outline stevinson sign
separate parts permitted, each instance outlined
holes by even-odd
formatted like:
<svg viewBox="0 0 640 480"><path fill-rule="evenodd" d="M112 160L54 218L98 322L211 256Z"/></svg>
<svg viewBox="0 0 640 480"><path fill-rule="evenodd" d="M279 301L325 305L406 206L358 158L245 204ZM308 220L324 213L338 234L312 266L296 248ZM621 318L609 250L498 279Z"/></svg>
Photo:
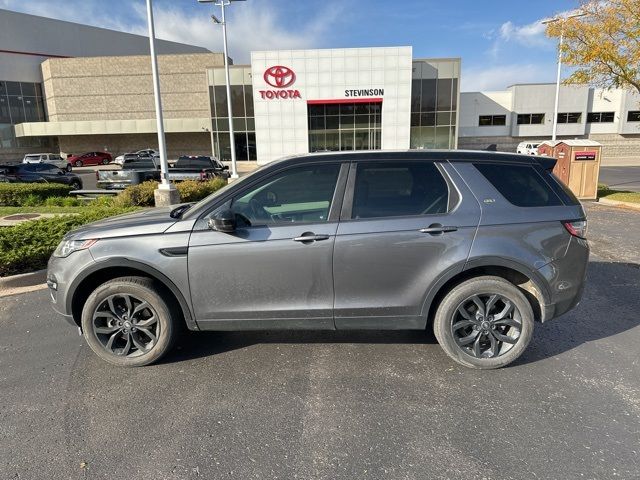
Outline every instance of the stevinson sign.
<svg viewBox="0 0 640 480"><path fill-rule="evenodd" d="M294 84L296 77L295 72L290 68L285 66L277 65L266 69L263 75L263 78L266 84L274 88L275 89L259 90L262 99L290 99L301 98L300 90L296 89L290 89L289 87Z"/></svg>

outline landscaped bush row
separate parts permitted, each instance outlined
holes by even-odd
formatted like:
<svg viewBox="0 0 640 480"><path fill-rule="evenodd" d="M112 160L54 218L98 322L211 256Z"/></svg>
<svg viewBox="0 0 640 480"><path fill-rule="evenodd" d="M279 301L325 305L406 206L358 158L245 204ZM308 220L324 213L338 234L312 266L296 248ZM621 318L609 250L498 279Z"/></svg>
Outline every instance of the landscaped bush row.
<svg viewBox="0 0 640 480"><path fill-rule="evenodd" d="M48 198L55 197L67 197L72 188L66 185L51 183L0 183L0 206L37 206L43 204Z"/></svg>
<svg viewBox="0 0 640 480"><path fill-rule="evenodd" d="M158 186L158 182L153 181L149 181L138 185L132 186L127 188L113 199L113 205L120 207L128 207L135 206L148 207L154 205L154 191ZM217 178L207 181L185 181L176 183L176 187L180 194L181 202L185 203L199 201L227 184L226 180Z"/></svg>
<svg viewBox="0 0 640 480"><path fill-rule="evenodd" d="M120 214L135 210L135 208L93 207L87 207L83 213L59 216L38 220L25 222L15 226L0 228L0 276L4 276L27 272L45 268L49 258L65 234L81 225L111 216Z"/></svg>
<svg viewBox="0 0 640 480"><path fill-rule="evenodd" d="M46 196L50 191L45 188L33 190L25 189L30 192L24 197L16 196L12 197L21 201L20 206L79 206L77 213L21 223L15 226L0 228L0 276L4 276L27 272L44 268L50 256L66 233L84 224L115 215L132 211L140 207L153 206L154 202L153 192L157 187L157 182L146 182L139 185L130 187L115 197L102 197L87 204L70 197L61 197L59 193ZM218 178L207 182L187 181L176 184L183 202L191 202L200 200L225 185L226 181ZM38 187L51 187L47 183ZM43 195L40 199L34 191ZM14 202L7 206L15 206ZM27 184L13 184L32 186Z"/></svg>

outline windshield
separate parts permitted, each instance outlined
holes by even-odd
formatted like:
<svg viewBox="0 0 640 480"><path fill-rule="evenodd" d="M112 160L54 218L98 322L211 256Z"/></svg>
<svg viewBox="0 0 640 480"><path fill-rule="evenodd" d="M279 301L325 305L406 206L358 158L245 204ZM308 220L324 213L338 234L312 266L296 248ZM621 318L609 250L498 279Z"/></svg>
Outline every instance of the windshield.
<svg viewBox="0 0 640 480"><path fill-rule="evenodd" d="M228 184L205 198L200 201L184 213L183 218L187 218L196 217L205 212L208 208L208 207L218 196L223 195L233 186L234 187L240 184L243 184L251 180L253 176L262 170L266 166L262 166L257 169L233 182Z"/></svg>

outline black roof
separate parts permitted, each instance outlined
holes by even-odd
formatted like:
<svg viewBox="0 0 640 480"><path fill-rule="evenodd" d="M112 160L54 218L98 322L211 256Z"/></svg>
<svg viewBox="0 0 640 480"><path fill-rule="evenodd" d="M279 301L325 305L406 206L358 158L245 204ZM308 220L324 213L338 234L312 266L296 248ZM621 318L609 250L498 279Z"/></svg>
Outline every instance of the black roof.
<svg viewBox="0 0 640 480"><path fill-rule="evenodd" d="M341 152L328 152L304 154L286 157L271 164L293 163L304 161L324 161L391 160L434 160L456 162L491 162L518 163L532 165L545 165L551 162L555 163L555 158L480 150L425 150L404 150L400 151L382 150L376 150Z"/></svg>

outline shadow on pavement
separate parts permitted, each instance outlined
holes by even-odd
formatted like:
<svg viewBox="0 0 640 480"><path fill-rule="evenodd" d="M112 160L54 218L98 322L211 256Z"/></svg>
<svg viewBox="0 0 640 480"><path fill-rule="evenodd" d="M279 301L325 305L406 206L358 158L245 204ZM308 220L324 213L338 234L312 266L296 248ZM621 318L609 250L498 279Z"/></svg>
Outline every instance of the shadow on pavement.
<svg viewBox="0 0 640 480"><path fill-rule="evenodd" d="M594 341L621 333L640 325L640 276L639 264L592 261L589 266L585 292L580 305L568 313L543 325L537 323L533 339L527 350L514 364L526 364L554 356L575 348L584 343ZM253 331L231 332L190 332L181 339L174 350L162 363L171 363L184 361L244 348L257 344L316 344L320 343L339 344L402 344L425 345L438 343L429 327L426 332L422 331Z"/></svg>

